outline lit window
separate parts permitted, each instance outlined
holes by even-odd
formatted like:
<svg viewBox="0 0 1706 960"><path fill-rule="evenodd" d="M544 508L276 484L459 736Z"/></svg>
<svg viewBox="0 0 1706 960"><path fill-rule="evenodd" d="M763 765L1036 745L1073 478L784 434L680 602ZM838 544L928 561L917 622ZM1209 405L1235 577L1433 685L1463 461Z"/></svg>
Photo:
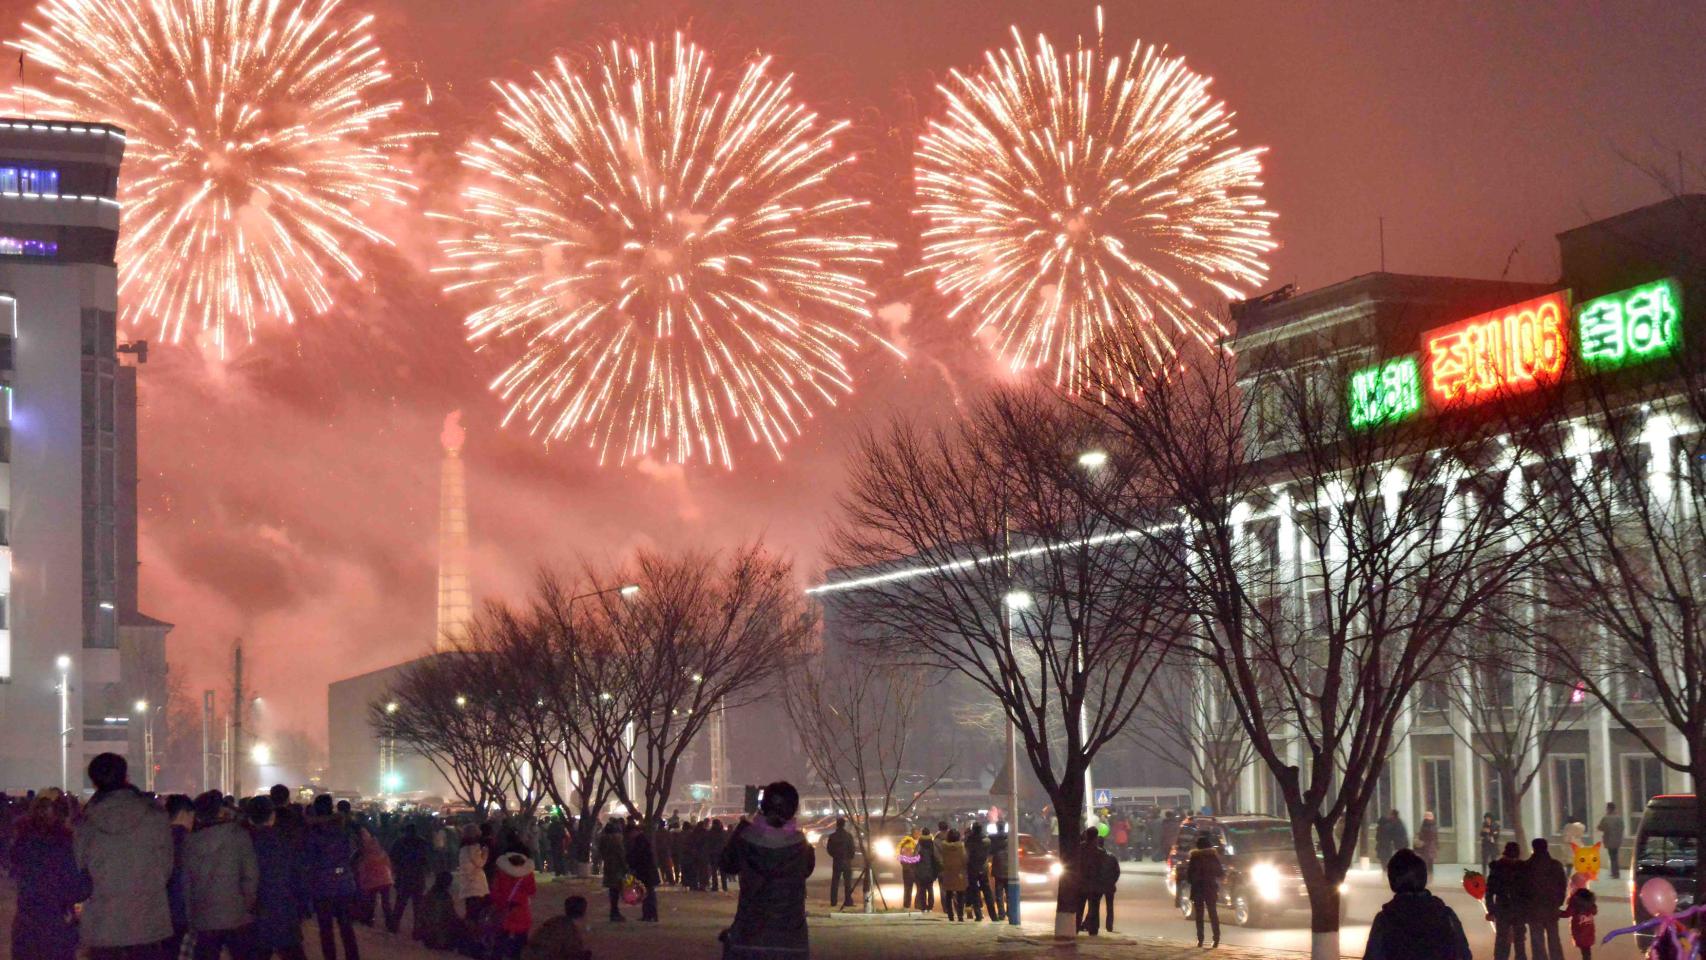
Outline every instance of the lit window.
<svg viewBox="0 0 1706 960"><path fill-rule="evenodd" d="M60 175L59 170L18 166L0 166L0 193L6 193L45 196L58 196L60 191Z"/></svg>
<svg viewBox="0 0 1706 960"><path fill-rule="evenodd" d="M57 255L58 243L54 241L31 239L0 235L0 255L11 256L51 257Z"/></svg>

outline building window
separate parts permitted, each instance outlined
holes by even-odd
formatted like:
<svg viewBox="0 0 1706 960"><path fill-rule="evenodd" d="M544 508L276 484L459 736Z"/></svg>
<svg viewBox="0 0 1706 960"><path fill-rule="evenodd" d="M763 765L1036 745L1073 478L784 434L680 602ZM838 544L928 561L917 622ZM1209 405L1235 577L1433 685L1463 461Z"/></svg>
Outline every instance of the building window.
<svg viewBox="0 0 1706 960"><path fill-rule="evenodd" d="M1636 665L1622 672L1622 692L1624 701L1632 703L1643 703L1655 701L1658 697L1657 684L1647 672Z"/></svg>
<svg viewBox="0 0 1706 960"><path fill-rule="evenodd" d="M0 193L19 194L43 196L58 196L60 192L60 172L56 169L0 165Z"/></svg>
<svg viewBox="0 0 1706 960"><path fill-rule="evenodd" d="M59 245L55 241L0 235L0 256L52 257L57 255Z"/></svg>
<svg viewBox="0 0 1706 960"><path fill-rule="evenodd" d="M0 630L9 630L9 594L0 594Z"/></svg>
<svg viewBox="0 0 1706 960"><path fill-rule="evenodd" d="M1650 798L1666 793L1664 786L1664 763L1648 753L1623 755L1623 801L1621 805L1621 813L1627 823L1638 823Z"/></svg>
<svg viewBox="0 0 1706 960"><path fill-rule="evenodd" d="M1279 567L1279 548L1278 521L1273 519L1251 521L1247 528L1247 548L1252 562L1258 569L1271 570Z"/></svg>
<svg viewBox="0 0 1706 960"><path fill-rule="evenodd" d="M0 509L0 546L9 546L10 542L9 531L10 531L9 520L9 509Z"/></svg>
<svg viewBox="0 0 1706 960"><path fill-rule="evenodd" d="M1587 822L1588 804L1587 764L1585 756L1558 756L1552 758L1551 807L1554 834L1560 832L1564 826L1573 821Z"/></svg>
<svg viewBox="0 0 1706 960"><path fill-rule="evenodd" d="M1447 681L1436 678L1422 680L1420 687L1419 704L1420 710L1427 711L1444 712L1450 705L1450 694Z"/></svg>
<svg viewBox="0 0 1706 960"><path fill-rule="evenodd" d="M1454 825L1454 789L1452 763L1451 758L1423 758L1421 762L1423 813L1430 811L1434 813L1437 826L1441 829L1451 829Z"/></svg>

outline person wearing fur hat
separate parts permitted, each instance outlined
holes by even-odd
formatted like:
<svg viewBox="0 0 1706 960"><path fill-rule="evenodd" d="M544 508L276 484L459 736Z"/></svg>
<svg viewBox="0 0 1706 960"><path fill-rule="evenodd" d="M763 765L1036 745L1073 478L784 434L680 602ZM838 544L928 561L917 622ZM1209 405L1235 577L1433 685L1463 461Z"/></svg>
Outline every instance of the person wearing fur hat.
<svg viewBox="0 0 1706 960"><path fill-rule="evenodd" d="M526 944L532 925L531 901L537 890L533 861L525 854L518 851L499 855L491 886L490 902L491 922L496 928L497 936L491 955L492 960L517 960Z"/></svg>

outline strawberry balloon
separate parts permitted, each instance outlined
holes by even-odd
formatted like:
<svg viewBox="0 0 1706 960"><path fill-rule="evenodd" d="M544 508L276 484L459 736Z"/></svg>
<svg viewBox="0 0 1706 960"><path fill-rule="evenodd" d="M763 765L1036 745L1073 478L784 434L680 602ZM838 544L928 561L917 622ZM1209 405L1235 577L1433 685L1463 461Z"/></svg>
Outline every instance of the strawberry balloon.
<svg viewBox="0 0 1706 960"><path fill-rule="evenodd" d="M1462 883L1465 891L1476 900L1484 899L1486 892L1486 879L1484 875L1476 871L1470 870L1465 870Z"/></svg>

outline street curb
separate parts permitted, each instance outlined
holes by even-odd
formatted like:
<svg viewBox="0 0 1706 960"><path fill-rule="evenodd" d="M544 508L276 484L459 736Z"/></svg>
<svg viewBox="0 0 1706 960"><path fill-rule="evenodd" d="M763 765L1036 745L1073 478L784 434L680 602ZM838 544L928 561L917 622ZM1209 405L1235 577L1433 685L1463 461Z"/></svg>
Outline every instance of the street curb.
<svg viewBox="0 0 1706 960"><path fill-rule="evenodd" d="M866 913L860 911L841 911L825 913L814 913L809 915L809 919L815 921L875 923L892 922L921 922L925 917L923 913L915 911L880 912Z"/></svg>

